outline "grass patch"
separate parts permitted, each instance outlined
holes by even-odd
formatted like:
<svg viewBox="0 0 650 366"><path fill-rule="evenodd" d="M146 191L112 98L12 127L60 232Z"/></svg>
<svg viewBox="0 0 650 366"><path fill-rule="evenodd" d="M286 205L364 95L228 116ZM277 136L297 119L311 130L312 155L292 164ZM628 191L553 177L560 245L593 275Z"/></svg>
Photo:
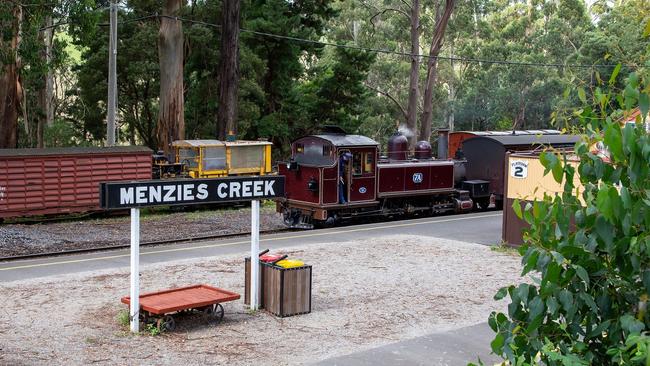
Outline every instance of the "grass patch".
<svg viewBox="0 0 650 366"><path fill-rule="evenodd" d="M520 255L517 247L510 246L503 242L497 245L491 246L490 245L490 250L494 252L507 254L509 255L518 256Z"/></svg>
<svg viewBox="0 0 650 366"><path fill-rule="evenodd" d="M116 319L118 323L119 324L124 327L129 327L130 323L130 315L128 310L120 310L117 315Z"/></svg>

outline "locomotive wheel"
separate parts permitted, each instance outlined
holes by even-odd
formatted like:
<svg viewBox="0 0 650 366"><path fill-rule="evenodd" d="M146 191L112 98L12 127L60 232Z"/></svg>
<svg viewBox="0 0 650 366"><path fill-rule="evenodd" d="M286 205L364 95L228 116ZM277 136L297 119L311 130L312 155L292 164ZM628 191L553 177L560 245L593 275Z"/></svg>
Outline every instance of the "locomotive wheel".
<svg viewBox="0 0 650 366"><path fill-rule="evenodd" d="M291 210L285 209L283 212L283 219L286 226L293 227L297 223L300 216L301 215L297 212L292 212Z"/></svg>
<svg viewBox="0 0 650 366"><path fill-rule="evenodd" d="M479 210L483 211L487 210L490 203L490 201L489 196L488 198L476 199L475 200L475 208Z"/></svg>

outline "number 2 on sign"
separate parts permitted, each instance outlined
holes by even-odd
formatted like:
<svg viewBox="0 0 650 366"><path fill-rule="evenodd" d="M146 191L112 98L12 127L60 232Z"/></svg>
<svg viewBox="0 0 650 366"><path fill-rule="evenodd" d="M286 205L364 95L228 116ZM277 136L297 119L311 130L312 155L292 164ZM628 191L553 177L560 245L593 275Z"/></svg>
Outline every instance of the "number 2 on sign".
<svg viewBox="0 0 650 366"><path fill-rule="evenodd" d="M510 166L511 176L515 178L522 179L527 177L527 172L528 162L519 160L518 160L510 162Z"/></svg>

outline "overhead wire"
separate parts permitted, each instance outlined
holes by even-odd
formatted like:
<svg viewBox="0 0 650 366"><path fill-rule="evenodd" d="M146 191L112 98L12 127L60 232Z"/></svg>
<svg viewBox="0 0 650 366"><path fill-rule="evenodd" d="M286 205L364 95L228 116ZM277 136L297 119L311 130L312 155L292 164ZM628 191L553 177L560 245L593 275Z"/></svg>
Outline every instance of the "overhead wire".
<svg viewBox="0 0 650 366"><path fill-rule="evenodd" d="M365 47L354 45L314 40L290 36L252 30L240 28L240 32L264 37L296 42L311 44L319 46L335 47L370 52L395 55L412 58L417 57L425 59L433 59L458 62L500 65L530 67L569 68L584 68L588 69L599 68L616 68L617 64L575 64L553 63L528 62L505 60L483 59L470 57L450 56L419 54L386 49ZM218 28L222 28L220 24L211 23L203 21L174 16L164 15L156 13L153 13L135 18L119 21L117 25L131 23L154 18L164 18L189 23L196 24ZM110 23L99 23L98 26L108 26ZM632 65L623 65L632 68L637 68L640 66ZM55 27L62 24L56 24L51 27Z"/></svg>

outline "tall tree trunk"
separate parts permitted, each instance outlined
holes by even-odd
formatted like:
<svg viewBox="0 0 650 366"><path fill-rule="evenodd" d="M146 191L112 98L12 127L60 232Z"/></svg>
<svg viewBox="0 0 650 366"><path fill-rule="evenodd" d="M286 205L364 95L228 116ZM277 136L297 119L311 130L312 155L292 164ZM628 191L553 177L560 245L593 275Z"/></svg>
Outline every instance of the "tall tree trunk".
<svg viewBox="0 0 650 366"><path fill-rule="evenodd" d="M46 15L44 23L45 29L39 32L39 40L41 48L41 60L48 70L41 78L39 87L37 91L37 107L35 112L36 126L36 139L38 148L44 148L44 130L46 125L51 126L53 118L52 107L52 95L53 91L51 63L52 28L46 28L52 26L52 19L50 15Z"/></svg>
<svg viewBox="0 0 650 366"><path fill-rule="evenodd" d="M222 27L219 70L219 102L217 116L218 139L225 140L228 134L236 135L237 131L238 95L239 73L239 47L238 43L239 35L240 9L240 0L224 0L222 12Z"/></svg>
<svg viewBox="0 0 650 366"><path fill-rule="evenodd" d="M419 79L419 69L420 65L419 54L419 32L420 4L419 0L413 0L411 6L410 22L411 54L411 61L409 85L409 95L407 113L407 126L409 133L407 136L409 143L409 149L414 148L415 138L415 132L417 128L417 104L419 97L419 89L418 85Z"/></svg>
<svg viewBox="0 0 650 366"><path fill-rule="evenodd" d="M436 25L429 53L429 57L427 65L427 73L425 85L424 100L423 102L424 108L421 120L419 139L428 141L431 135L433 104L433 93L435 84L437 77L437 59L441 49L445 31L449 20L456 2L456 0L445 0L444 10L441 14L440 6L437 7L436 16Z"/></svg>
<svg viewBox="0 0 650 366"><path fill-rule="evenodd" d="M17 136L18 130L17 126L21 95L18 74L19 66L18 53L17 53L20 40L19 28L22 21L22 9L19 5L6 2L0 5L0 11L9 11L13 16L5 17L0 22L0 29L12 31L12 37L7 41L0 37L0 48L6 50L7 59L0 61L0 148L17 148Z"/></svg>
<svg viewBox="0 0 650 366"><path fill-rule="evenodd" d="M184 0L165 0L161 20L158 39L160 76L160 91L159 114L156 128L157 146L168 154L171 149L171 143L175 140L184 139L185 131L184 114L183 75L184 41L181 21L170 17L178 17Z"/></svg>

